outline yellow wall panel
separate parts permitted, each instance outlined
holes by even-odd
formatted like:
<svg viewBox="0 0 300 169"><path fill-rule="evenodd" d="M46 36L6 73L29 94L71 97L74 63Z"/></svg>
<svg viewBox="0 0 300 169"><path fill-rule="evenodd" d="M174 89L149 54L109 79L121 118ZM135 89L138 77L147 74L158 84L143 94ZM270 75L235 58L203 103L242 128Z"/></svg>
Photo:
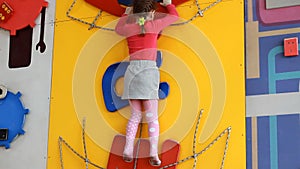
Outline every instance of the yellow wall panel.
<svg viewBox="0 0 300 169"><path fill-rule="evenodd" d="M161 131L161 142L169 138L177 141L181 144L180 159L192 155L192 146L196 122L200 109L204 110L196 140L196 152L200 152L226 129L231 126L231 133L224 168L233 169L245 169L245 133L244 52L243 1L235 0L231 1L222 1L205 12L203 17L198 17L190 23L180 26L172 26L163 31L163 35L159 40L158 47L163 53L163 63L161 69L161 80L170 83L170 95L164 100L160 101L159 108ZM59 135L83 156L84 154L82 139L82 121L86 118L86 142L89 160L105 168L108 160L109 150L113 137L117 134L125 134L125 127L130 113L128 107L111 114L106 110L101 92L102 78L106 68L110 65L127 59L127 48L124 39L111 31L100 30L95 28L90 30L88 25L70 19L65 15L73 1L67 0L57 2L52 85L48 161L48 169L60 168L60 152L58 142ZM208 169L220 168L224 151L227 132L210 149L198 157L197 168ZM99 10L82 1L77 1L70 14L91 23ZM63 145L63 158L64 168L80 169L86 166L84 162ZM180 16L186 19L190 18L198 11L194 1L189 1L177 7ZM117 17L104 13L95 24L111 28L115 25ZM179 169L193 168L193 159L178 165ZM213 2L207 1L200 1L200 7L204 8ZM148 136L144 126L143 137Z"/></svg>

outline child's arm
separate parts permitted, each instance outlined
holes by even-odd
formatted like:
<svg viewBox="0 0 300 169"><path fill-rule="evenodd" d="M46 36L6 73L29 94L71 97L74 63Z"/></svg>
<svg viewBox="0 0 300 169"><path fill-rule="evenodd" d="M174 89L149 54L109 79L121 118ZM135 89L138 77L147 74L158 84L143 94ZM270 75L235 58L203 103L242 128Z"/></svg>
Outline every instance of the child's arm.
<svg viewBox="0 0 300 169"><path fill-rule="evenodd" d="M122 16L119 20L115 28L116 33L120 34L118 35L126 36L127 34L126 30L128 30L127 25L126 27L126 22L128 18L128 13L129 15L132 11L132 7L127 7L124 14Z"/></svg>
<svg viewBox="0 0 300 169"><path fill-rule="evenodd" d="M177 20L178 20L178 13L175 7L176 6L171 3L171 0L163 0L163 3L159 3L163 6L167 8L168 12L167 16L164 17L156 20L155 22L156 22L157 29L161 29L160 30L168 26Z"/></svg>
<svg viewBox="0 0 300 169"><path fill-rule="evenodd" d="M171 4L168 4L166 7L170 15L172 15L176 18L175 22L177 20L179 15L178 14L177 9L176 11L175 5Z"/></svg>

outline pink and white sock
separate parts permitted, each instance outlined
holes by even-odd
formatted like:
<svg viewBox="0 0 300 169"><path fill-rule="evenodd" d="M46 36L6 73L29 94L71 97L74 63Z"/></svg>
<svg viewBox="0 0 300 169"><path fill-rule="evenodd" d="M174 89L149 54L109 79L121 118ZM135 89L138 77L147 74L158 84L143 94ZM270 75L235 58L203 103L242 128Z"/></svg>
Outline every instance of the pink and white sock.
<svg viewBox="0 0 300 169"><path fill-rule="evenodd" d="M124 148L123 155L129 158L133 158L134 141L135 139L136 133L138 129L139 123L141 122L142 116L142 108L141 101L137 100L130 100L131 110L131 117L128 122L126 130L126 143Z"/></svg>
<svg viewBox="0 0 300 169"><path fill-rule="evenodd" d="M158 111L158 100L144 100L143 103L145 110L145 117L148 124L148 132L150 143L150 156L156 163L160 163L160 161L158 157L158 150L159 134L159 130Z"/></svg>
<svg viewBox="0 0 300 169"><path fill-rule="evenodd" d="M140 121L141 123L143 107L145 112L145 117L148 124L148 132L150 143L150 154L149 154L151 158L150 162L154 165L160 165L161 161L159 160L158 153L159 132L158 111L158 100L130 100L131 112L131 117L128 122L126 130L126 142L123 153L123 157L128 161L133 158L134 141L138 128Z"/></svg>

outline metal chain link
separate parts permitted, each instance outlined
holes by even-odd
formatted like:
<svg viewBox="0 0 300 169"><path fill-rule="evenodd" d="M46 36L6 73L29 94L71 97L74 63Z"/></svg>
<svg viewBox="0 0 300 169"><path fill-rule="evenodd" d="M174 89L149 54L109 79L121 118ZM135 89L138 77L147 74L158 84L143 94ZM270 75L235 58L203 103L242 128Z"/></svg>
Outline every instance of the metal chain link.
<svg viewBox="0 0 300 169"><path fill-rule="evenodd" d="M114 31L114 29L112 28L110 28L99 26L95 24L96 22L102 14L102 10L100 10L95 18L92 23L88 22L70 15L70 13L75 5L75 4L77 0L74 0L69 9L68 9L66 13L67 17L68 17L72 20L74 20L82 23L85 24L89 25L89 30L93 28L96 28L109 31ZM191 22L199 16L203 17L205 12L222 1L223 0L217 0L208 6L201 10L200 5L198 0L195 0L195 3L197 7L197 11L196 14L189 19L185 21L178 23L171 24L171 26L178 26L187 24Z"/></svg>
<svg viewBox="0 0 300 169"><path fill-rule="evenodd" d="M92 23L89 28L89 30L90 30L96 26L95 24L98 19L99 19L102 14L102 10L99 10L98 14L97 15L94 19Z"/></svg>
<svg viewBox="0 0 300 169"><path fill-rule="evenodd" d="M204 16L204 12L205 12L209 9L221 2L223 0L217 0L208 6L206 7L202 10L201 11L200 5L198 0L195 0L195 4L196 4L198 10L197 10L196 14L189 19L183 22L171 24L171 26L178 26L187 24L191 22L195 19L200 16L202 17Z"/></svg>
<svg viewBox="0 0 300 169"><path fill-rule="evenodd" d="M89 159L88 161L87 151L85 137L85 122L86 122L84 117L83 122L82 126L83 124L82 131L82 137L84 150L85 160L86 169L88 169L88 165Z"/></svg>
<svg viewBox="0 0 300 169"><path fill-rule="evenodd" d="M217 0L202 10L203 13L207 11L208 10L222 1L223 0ZM197 1L198 0L196 0L196 1Z"/></svg>
<svg viewBox="0 0 300 169"><path fill-rule="evenodd" d="M198 0L195 0L195 3L197 7L198 11L197 13L199 13L199 15L203 17L203 12L202 11L199 3Z"/></svg>
<svg viewBox="0 0 300 169"><path fill-rule="evenodd" d="M196 152L196 145L197 135L199 127L200 121L202 117L203 112L203 108L201 111L200 109L200 113L198 117L194 133L193 144L193 154L197 153ZM199 159L195 158L194 159L193 169L195 169L197 165L197 160Z"/></svg>
<svg viewBox="0 0 300 169"><path fill-rule="evenodd" d="M64 169L63 154L62 150L62 146L63 138L61 137L60 136L58 140L59 148L60 162L61 169Z"/></svg>
<svg viewBox="0 0 300 169"><path fill-rule="evenodd" d="M208 150L227 133L227 136L223 155L220 169L224 168L225 161L227 154L229 143L230 136L231 132L231 126L226 129L216 138L207 146L204 149L197 153L196 150L196 143L199 126L203 112L203 110L201 110L198 117L195 129L193 140L193 155L187 157L174 163L164 166L158 169L164 169L178 165L189 160L194 159L193 169L197 166L197 157L202 154ZM80 158L85 161L86 165L86 169L88 169L88 164L90 164L97 168L102 169L106 169L95 164L88 159L86 146L85 137L85 119L83 122L82 135L85 157L81 155L76 151L61 137L59 137L59 145L60 159L61 169L64 169L62 143L66 145L72 152ZM142 128L143 126L141 122L138 144L137 152L138 150L139 152L140 140L142 133ZM135 158L134 169L136 169L137 163L137 159L138 153Z"/></svg>
<svg viewBox="0 0 300 169"><path fill-rule="evenodd" d="M163 169L175 166L187 161L194 158L194 160L193 169L196 167L197 163L197 157L205 152L210 148L218 141L227 133L228 133L226 140L224 151L222 159L222 161L220 169L223 169L224 167L226 157L228 149L229 142L231 131L231 127L229 127L226 129L216 138L207 146L202 150L199 152L197 154L195 150L196 146L196 142L197 138L196 138L198 131L199 126L203 111L204 110L201 110L197 122L194 134L193 147L193 155L187 157L181 160L171 164L164 166L158 169Z"/></svg>
<svg viewBox="0 0 300 169"><path fill-rule="evenodd" d="M229 141L231 133L231 126L226 129L226 130L228 134L227 137L226 141L225 146L223 157L220 169L223 169L224 167L225 161L225 157L226 159L229 144Z"/></svg>
<svg viewBox="0 0 300 169"><path fill-rule="evenodd" d="M205 16L203 15L203 11L201 10L200 5L198 1L199 0L195 0L195 3L197 7L197 11L196 14L189 19L185 21L178 23L171 24L171 26L178 26L187 24L191 22L199 16L203 16L201 17Z"/></svg>
<svg viewBox="0 0 300 169"><path fill-rule="evenodd" d="M59 137L59 141L58 139L59 145L60 159L61 169L64 169L63 153L62 148L62 143L68 147L66 148L68 148L76 155L83 160L84 160L84 161L86 165L86 169L88 169L88 164L89 164L97 168L102 169L106 169L104 168L99 166L89 160L87 155L87 151L85 139L85 118L83 121L82 134L82 138L84 149L84 151L85 157L84 157L81 155L74 149L61 137Z"/></svg>
<svg viewBox="0 0 300 169"><path fill-rule="evenodd" d="M115 30L111 28L107 28L95 25L95 23L101 15L102 13L102 11L100 11L94 20L93 23L88 22L83 20L82 19L71 16L70 13L73 8L74 7L77 0L74 0L70 7L67 11L66 13L67 17L68 17L73 20L80 22L84 24L86 24L90 26L89 29L90 30L92 28L96 28L109 31L113 31Z"/></svg>

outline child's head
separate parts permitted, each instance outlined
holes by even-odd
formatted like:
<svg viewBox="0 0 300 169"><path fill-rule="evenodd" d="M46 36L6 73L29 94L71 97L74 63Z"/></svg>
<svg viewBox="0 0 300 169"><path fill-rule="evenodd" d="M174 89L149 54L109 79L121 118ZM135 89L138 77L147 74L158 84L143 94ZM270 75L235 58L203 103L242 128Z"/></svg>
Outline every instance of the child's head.
<svg viewBox="0 0 300 169"><path fill-rule="evenodd" d="M156 10L156 1L154 0L134 0L133 3L133 13L145 13L150 12Z"/></svg>
<svg viewBox="0 0 300 169"><path fill-rule="evenodd" d="M141 27L141 31L140 35L143 36L144 36L146 31L145 30L144 24L146 20L152 20L154 17L154 13L156 9L156 1L154 0L133 0L133 14L137 14L134 16L137 18L137 22Z"/></svg>

